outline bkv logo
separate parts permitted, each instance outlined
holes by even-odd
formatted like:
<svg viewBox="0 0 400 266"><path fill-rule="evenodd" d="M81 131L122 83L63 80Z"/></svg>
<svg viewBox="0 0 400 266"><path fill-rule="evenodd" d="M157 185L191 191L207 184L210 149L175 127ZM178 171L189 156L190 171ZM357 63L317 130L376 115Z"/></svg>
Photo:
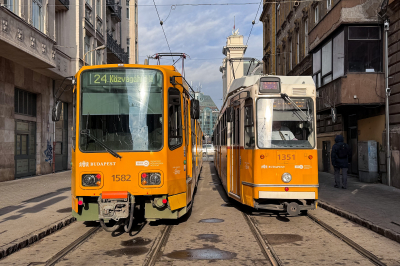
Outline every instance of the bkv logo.
<svg viewBox="0 0 400 266"><path fill-rule="evenodd" d="M146 161L136 161L136 166L143 166L148 167L149 165L149 161L145 160Z"/></svg>

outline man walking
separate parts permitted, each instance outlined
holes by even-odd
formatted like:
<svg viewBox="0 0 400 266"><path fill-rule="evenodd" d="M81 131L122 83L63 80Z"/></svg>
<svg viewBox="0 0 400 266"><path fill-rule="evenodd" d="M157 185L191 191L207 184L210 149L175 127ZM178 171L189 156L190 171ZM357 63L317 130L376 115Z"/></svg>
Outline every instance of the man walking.
<svg viewBox="0 0 400 266"><path fill-rule="evenodd" d="M351 150L348 145L349 144L344 143L344 139L342 135L337 135L335 138L335 143L332 148L331 156L331 160L333 167L334 165L335 181L335 188L339 188L340 186L340 169L342 169L342 188L345 189L347 188L347 177L348 163L351 162Z"/></svg>

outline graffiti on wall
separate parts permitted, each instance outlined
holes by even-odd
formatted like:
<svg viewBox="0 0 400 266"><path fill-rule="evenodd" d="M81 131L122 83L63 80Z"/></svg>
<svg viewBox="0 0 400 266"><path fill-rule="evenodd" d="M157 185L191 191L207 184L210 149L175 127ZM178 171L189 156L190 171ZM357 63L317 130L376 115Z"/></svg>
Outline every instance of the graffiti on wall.
<svg viewBox="0 0 400 266"><path fill-rule="evenodd" d="M44 152L45 157L45 161L51 164L53 160L53 148L51 144L51 137L50 140L47 140L47 147L45 151Z"/></svg>

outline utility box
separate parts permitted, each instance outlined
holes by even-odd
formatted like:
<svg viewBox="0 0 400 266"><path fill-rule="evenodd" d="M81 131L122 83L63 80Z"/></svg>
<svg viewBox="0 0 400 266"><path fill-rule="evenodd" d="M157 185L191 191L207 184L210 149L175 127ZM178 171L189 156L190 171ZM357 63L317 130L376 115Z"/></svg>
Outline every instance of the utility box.
<svg viewBox="0 0 400 266"><path fill-rule="evenodd" d="M377 182L379 177L378 170L377 144L376 141L371 140L369 141L362 141L358 142L358 161L359 179L361 182L365 182L370 183Z"/></svg>

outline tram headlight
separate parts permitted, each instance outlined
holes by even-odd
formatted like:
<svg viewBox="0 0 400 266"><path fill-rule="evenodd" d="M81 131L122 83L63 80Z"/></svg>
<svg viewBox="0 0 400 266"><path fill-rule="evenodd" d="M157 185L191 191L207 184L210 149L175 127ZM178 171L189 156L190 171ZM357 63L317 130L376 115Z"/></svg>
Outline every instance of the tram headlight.
<svg viewBox="0 0 400 266"><path fill-rule="evenodd" d="M82 186L89 187L93 187L102 185L101 184L101 175L99 174L83 174L82 177Z"/></svg>
<svg viewBox="0 0 400 266"><path fill-rule="evenodd" d="M292 178L291 174L287 173L283 173L282 177L281 178L283 182L288 183L292 180Z"/></svg>
<svg viewBox="0 0 400 266"><path fill-rule="evenodd" d="M141 176L141 184L147 186L160 185L161 183L161 175L160 173L156 173L152 172L154 173L142 173Z"/></svg>

